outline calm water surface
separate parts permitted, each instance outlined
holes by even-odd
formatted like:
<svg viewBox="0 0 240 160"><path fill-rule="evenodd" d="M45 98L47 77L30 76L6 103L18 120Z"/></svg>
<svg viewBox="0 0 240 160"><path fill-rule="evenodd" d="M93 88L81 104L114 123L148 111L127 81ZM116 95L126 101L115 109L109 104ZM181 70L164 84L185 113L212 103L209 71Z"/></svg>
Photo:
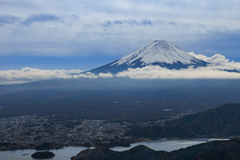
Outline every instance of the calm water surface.
<svg viewBox="0 0 240 160"><path fill-rule="evenodd" d="M136 146L140 145L144 145L157 151L163 150L164 151L171 151L190 146L211 141L216 140L229 140L227 139L219 139L209 138L207 139L203 139L183 140L158 140L142 142L134 143L129 147L116 147L112 148L112 150L117 151L124 151ZM37 151L34 150L18 150L16 151L1 151L0 154L0 160L37 160L33 158L30 156ZM70 157L74 156L84 149L88 149L85 147L65 147L67 148L56 150L49 150L52 152L57 156L54 157L47 160L70 160ZM37 159L40 160L45 160L43 159ZM29 154L27 155L22 155L24 154Z"/></svg>
<svg viewBox="0 0 240 160"><path fill-rule="evenodd" d="M181 148L186 148L186 147L198 144L205 143L210 141L219 140L227 140L229 139L225 139L207 138L208 139L204 138L206 139L201 139L183 140L159 140L149 141L134 143L129 147L117 147L111 148L111 150L118 151L124 151L139 145L144 145L156 151L170 151L177 150Z"/></svg>

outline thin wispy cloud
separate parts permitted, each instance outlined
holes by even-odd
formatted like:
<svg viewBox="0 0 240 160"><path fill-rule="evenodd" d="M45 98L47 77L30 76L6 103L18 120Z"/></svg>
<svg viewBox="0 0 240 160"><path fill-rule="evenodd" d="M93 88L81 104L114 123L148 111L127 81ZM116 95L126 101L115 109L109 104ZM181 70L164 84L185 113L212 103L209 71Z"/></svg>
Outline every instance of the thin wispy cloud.
<svg viewBox="0 0 240 160"><path fill-rule="evenodd" d="M159 24L158 21L157 21L153 23L151 20L147 19L138 20L138 21L136 20L131 19L127 20L119 20L107 21L101 25L105 26L103 27L113 27L119 25L123 25L138 26L142 26L151 25L155 25Z"/></svg>
<svg viewBox="0 0 240 160"><path fill-rule="evenodd" d="M45 22L52 21L56 21L60 19L61 18L53 14L38 14L36 15L32 15L26 19L26 20L22 22L22 24L27 25L29 25L35 22L42 22L40 23Z"/></svg>
<svg viewBox="0 0 240 160"><path fill-rule="evenodd" d="M0 26L3 26L7 24L12 24L19 20L20 19L16 16L6 15L0 15Z"/></svg>

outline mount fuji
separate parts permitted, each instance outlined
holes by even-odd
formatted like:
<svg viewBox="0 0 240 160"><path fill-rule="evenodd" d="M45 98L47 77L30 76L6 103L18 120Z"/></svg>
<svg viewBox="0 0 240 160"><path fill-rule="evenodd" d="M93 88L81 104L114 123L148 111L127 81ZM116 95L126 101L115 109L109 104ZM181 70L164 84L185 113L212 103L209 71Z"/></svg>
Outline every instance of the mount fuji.
<svg viewBox="0 0 240 160"><path fill-rule="evenodd" d="M192 56L185 52L179 48L164 40L155 40L149 44L128 55L125 56L113 62L88 71L96 74L103 73L111 72L112 73L117 73L128 69L129 68L141 68L150 65L157 65L161 67L164 67L168 69L175 69L188 68L189 66L193 66L194 68L207 65L207 62L203 61Z"/></svg>

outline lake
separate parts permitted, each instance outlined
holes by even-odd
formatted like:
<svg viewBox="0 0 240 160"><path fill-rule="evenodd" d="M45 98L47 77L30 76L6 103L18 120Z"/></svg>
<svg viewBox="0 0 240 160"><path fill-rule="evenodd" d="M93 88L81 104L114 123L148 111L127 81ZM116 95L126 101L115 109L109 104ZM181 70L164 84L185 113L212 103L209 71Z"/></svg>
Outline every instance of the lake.
<svg viewBox="0 0 240 160"><path fill-rule="evenodd" d="M201 139L181 140L157 140L149 141L134 143L129 147L117 147L111 148L112 150L117 151L124 151L136 146L140 145L144 145L154 150L159 151L161 150L166 151L171 151L190 146L211 141L218 140L227 140L229 139L224 139L204 138L206 139ZM15 151L1 151L0 154L0 159L3 160L36 160L30 156L36 152L36 150L17 150ZM67 148L56 150L51 150L49 151L53 152L56 156L48 160L70 160L70 157L74 156L84 149L88 149L85 147L65 147ZM40 160L45 160L43 159L37 159Z"/></svg>

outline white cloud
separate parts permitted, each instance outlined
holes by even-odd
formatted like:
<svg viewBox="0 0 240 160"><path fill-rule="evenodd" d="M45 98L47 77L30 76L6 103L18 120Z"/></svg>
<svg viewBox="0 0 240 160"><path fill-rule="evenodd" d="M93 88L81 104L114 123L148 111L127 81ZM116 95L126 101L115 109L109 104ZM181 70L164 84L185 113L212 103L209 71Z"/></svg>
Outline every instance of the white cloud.
<svg viewBox="0 0 240 160"><path fill-rule="evenodd" d="M63 79L69 78L73 78L73 76L72 74L80 73L82 71L78 70L44 70L40 69L30 68L26 67L28 68L23 68L20 70L4 70L0 71L0 84L10 84L25 83L34 81L38 81L42 80L58 78L65 78Z"/></svg>
<svg viewBox="0 0 240 160"><path fill-rule="evenodd" d="M196 68L190 67L186 69L182 69L178 70L172 69L162 68L158 66L147 66L143 68L129 69L126 71L121 72L115 75L118 77L127 77L135 79L176 79L180 78L185 79L191 79L212 78L240 78L240 67L240 63L232 61L230 63L229 61L225 56L218 54L215 55L211 57L208 57L200 54L200 55L195 54L193 52L189 53L189 54L197 58L205 61L209 63L208 66L204 67L200 67ZM236 71L234 72L227 72L229 71Z"/></svg>
<svg viewBox="0 0 240 160"><path fill-rule="evenodd" d="M162 68L158 66L146 66L148 67L133 69L129 69L126 71L121 72L116 75L118 77L128 77L134 79L202 79L209 78L207 79L214 78L240 78L240 73L223 71L219 70L213 68L205 67L194 68L190 67L187 69L182 69L178 70L172 69L172 70L164 68Z"/></svg>
<svg viewBox="0 0 240 160"><path fill-rule="evenodd" d="M93 73L89 72L83 72L80 70L46 70L30 68L24 68L20 70L4 70L0 71L0 84L13 84L24 83L43 80L61 78L66 79L73 78L77 79L78 78L102 78L123 77L127 77L133 79L207 79L214 78L229 79L240 78L240 63L232 61L231 62L224 56L219 54L209 57L202 55L198 55L191 52L190 55L194 56L199 59L203 60L209 63L207 67L200 67L196 68L190 67L186 69L179 69L181 70L163 68L158 66L147 66L143 68L138 68L134 69L130 68L126 71L120 72L114 75L110 73L100 73L97 75ZM234 72L227 72L229 71L236 71Z"/></svg>
<svg viewBox="0 0 240 160"><path fill-rule="evenodd" d="M213 68L218 69L235 70L240 71L240 63L238 62L231 61L231 63L224 55L218 54L216 54L211 57L208 57L204 55L200 54L195 54L192 52L188 53L198 59L205 61L209 63L209 69L210 67Z"/></svg>
<svg viewBox="0 0 240 160"><path fill-rule="evenodd" d="M110 78L114 76L110 73L101 73L97 75L89 72L85 73L84 73L80 70L63 70L65 69L59 70L46 70L31 68L26 67L19 70L4 70L0 71L0 84L18 84L31 82L35 81L39 81L43 80L60 78L65 79L76 78L74 79L81 78Z"/></svg>
<svg viewBox="0 0 240 160"><path fill-rule="evenodd" d="M88 73L81 73L77 75L74 75L73 78L98 78L98 76L90 72L86 72Z"/></svg>
<svg viewBox="0 0 240 160"><path fill-rule="evenodd" d="M98 77L105 78L112 78L114 76L110 73L100 73L99 72Z"/></svg>

